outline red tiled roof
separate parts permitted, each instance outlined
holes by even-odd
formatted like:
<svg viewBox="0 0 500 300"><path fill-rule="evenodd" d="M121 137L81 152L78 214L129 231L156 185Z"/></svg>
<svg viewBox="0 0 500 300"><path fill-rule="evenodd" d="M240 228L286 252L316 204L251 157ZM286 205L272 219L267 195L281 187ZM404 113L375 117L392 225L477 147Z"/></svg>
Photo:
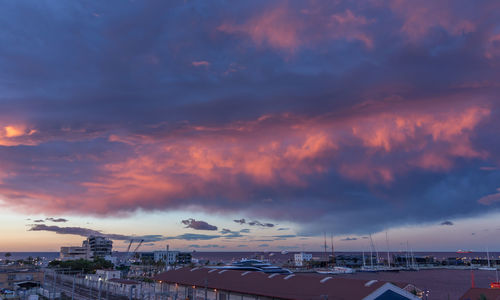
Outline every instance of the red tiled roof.
<svg viewBox="0 0 500 300"><path fill-rule="evenodd" d="M481 295L483 295L489 300L500 300L500 289L480 288L471 288L459 299L462 300L477 300L481 299Z"/></svg>
<svg viewBox="0 0 500 300"><path fill-rule="evenodd" d="M176 270L172 270L156 275L153 279L159 281L203 288L215 289L246 294L286 299L321 299L327 296L331 300L347 300L362 299L388 282L381 281L370 281L354 279L336 278L333 276L312 274L308 275L304 274L268 274L260 272L248 271L225 270L205 268L181 268ZM395 283L395 285L402 288L408 285L405 283Z"/></svg>

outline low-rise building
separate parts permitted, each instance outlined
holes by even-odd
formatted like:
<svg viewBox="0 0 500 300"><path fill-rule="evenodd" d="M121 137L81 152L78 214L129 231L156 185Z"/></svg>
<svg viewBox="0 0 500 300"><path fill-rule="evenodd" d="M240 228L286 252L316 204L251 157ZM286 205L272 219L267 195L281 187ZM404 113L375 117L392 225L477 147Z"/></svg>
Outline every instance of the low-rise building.
<svg viewBox="0 0 500 300"><path fill-rule="evenodd" d="M166 250L168 251L154 251L154 261L157 262L162 261L169 265L175 264L177 261L177 257L180 252L178 251L170 251Z"/></svg>
<svg viewBox="0 0 500 300"><path fill-rule="evenodd" d="M0 289L8 289L12 290L16 289L16 285L22 283L31 282L35 284L43 284L43 273L39 269L29 268L0 268Z"/></svg>
<svg viewBox="0 0 500 300"><path fill-rule="evenodd" d="M311 261L312 259L312 254L302 252L300 253L296 253L294 256L295 267L296 266L300 267L304 266L305 262Z"/></svg>
<svg viewBox="0 0 500 300"><path fill-rule="evenodd" d="M393 283L385 281L351 279L312 274L268 274L261 272L212 269L208 268L178 268L157 275L153 278L157 283L155 290L172 299L208 299L212 300L239 299L292 299L296 300L315 299L323 299L378 300L387 299L410 300L421 300L411 292L418 290L414 285L403 283Z"/></svg>
<svg viewBox="0 0 500 300"><path fill-rule="evenodd" d="M141 282L133 280L125 279L111 279L106 283L109 284L109 290L115 294L117 294L127 296L131 296L131 298L139 298L142 293L143 293L142 289L142 285Z"/></svg>
<svg viewBox="0 0 500 300"><path fill-rule="evenodd" d="M184 265L191 264L192 262L192 254L189 252L179 252L177 255L177 264Z"/></svg>
<svg viewBox="0 0 500 300"><path fill-rule="evenodd" d="M87 259L89 258L88 251L87 247L79 246L70 246L68 247L61 247L60 250L60 259L63 261L70 260Z"/></svg>

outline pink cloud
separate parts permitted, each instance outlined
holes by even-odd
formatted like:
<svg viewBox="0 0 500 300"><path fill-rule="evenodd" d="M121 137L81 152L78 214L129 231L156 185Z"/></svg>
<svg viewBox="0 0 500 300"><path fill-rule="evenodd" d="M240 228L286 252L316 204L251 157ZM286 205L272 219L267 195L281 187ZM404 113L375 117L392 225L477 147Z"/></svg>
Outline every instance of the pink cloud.
<svg viewBox="0 0 500 300"><path fill-rule="evenodd" d="M38 143L30 136L36 134L37 130L29 127L28 125L22 124L11 124L0 128L0 146L6 146L29 145L34 145Z"/></svg>
<svg viewBox="0 0 500 300"><path fill-rule="evenodd" d="M355 109L342 118L326 115L313 118L291 114L265 115L255 120L234 122L221 126L187 126L165 135L136 135L116 132L108 137L110 142L123 143L132 148L132 154L120 161L104 162L91 179L77 185L86 192L66 195L61 191L56 192L28 189L21 191L0 186L0 193L13 205L22 205L30 209L54 212L71 211L101 214L131 210L141 207L148 209L181 206L188 199L197 198L210 199L222 197L238 202L246 200L256 188L308 187L312 178L320 177L329 172L336 172L348 180L358 181L371 185L391 185L398 176L416 169L427 170L433 172L444 172L454 167L456 158L469 159L485 159L489 154L475 148L471 141L475 128L491 114L488 106L464 102L460 105L446 106L412 106L391 104L390 109L375 109L370 112ZM350 157L351 148L361 152L357 156Z"/></svg>
<svg viewBox="0 0 500 300"><path fill-rule="evenodd" d="M194 61L192 62L192 66L197 67L203 66L206 67L210 66L210 62L206 61L202 61L204 60L200 61Z"/></svg>
<svg viewBox="0 0 500 300"><path fill-rule="evenodd" d="M485 205L490 205L500 202L500 188L499 188L497 193L489 195L483 197L478 200L478 203Z"/></svg>
<svg viewBox="0 0 500 300"><path fill-rule="evenodd" d="M492 59L496 57L500 57L500 34L498 34L490 36L487 42L485 54L485 58Z"/></svg>
<svg viewBox="0 0 500 300"><path fill-rule="evenodd" d="M475 31L476 27L474 20L469 20L461 16L454 13L452 9L453 5L453 0L438 1L426 0L419 1L403 0L390 0L381 2L387 3L391 10L403 19L403 24L400 30L403 33L412 41L416 41L427 35L429 30L434 27L438 26L446 30L450 35L458 35Z"/></svg>
<svg viewBox="0 0 500 300"><path fill-rule="evenodd" d="M320 6L309 9L295 10L286 5L282 5L270 10L265 11L252 17L245 22L238 24L231 22L224 22L217 29L222 32L230 34L240 34L249 36L256 45L258 47L268 46L272 48L293 52L302 47L309 47L326 40L337 40L360 41L368 48L373 48L373 41L365 31L366 27L371 21L362 16L355 15L352 11L348 9L342 12L330 13L326 13Z"/></svg>
<svg viewBox="0 0 500 300"><path fill-rule="evenodd" d="M301 21L290 14L290 12L287 6L279 6L279 7L266 11L259 15L253 17L245 23L240 25L231 23L222 23L217 29L220 31L231 34L238 33L248 34L257 46L261 46L266 44L274 48L290 50L294 50L303 43L299 33L300 29L303 25Z"/></svg>

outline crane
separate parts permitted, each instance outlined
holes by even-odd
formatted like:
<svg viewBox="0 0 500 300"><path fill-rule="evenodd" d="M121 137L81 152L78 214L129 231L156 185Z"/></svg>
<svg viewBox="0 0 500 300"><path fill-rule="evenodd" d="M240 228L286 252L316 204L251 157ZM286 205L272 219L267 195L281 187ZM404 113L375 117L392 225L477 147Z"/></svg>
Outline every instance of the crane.
<svg viewBox="0 0 500 300"><path fill-rule="evenodd" d="M129 245L128 245L126 253L128 254L130 250L132 244L134 240L132 239L131 238Z"/></svg>
<svg viewBox="0 0 500 300"><path fill-rule="evenodd" d="M144 239L141 239L137 246L133 252L134 256L137 252L137 251L144 241Z"/></svg>

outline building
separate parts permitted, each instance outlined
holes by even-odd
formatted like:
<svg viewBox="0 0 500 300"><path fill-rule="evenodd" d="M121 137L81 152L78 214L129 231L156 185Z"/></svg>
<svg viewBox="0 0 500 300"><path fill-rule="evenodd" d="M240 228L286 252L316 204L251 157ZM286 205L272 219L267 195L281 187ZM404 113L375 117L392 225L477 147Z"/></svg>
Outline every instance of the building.
<svg viewBox="0 0 500 300"><path fill-rule="evenodd" d="M111 257L112 251L112 241L106 237L98 236L91 236L82 242L82 246L78 246L60 247L60 260L70 260L87 259Z"/></svg>
<svg viewBox="0 0 500 300"><path fill-rule="evenodd" d="M109 286L109 290L116 294L127 296L131 298L138 299L144 294L143 289L143 285L139 281L124 279L111 279L105 283Z"/></svg>
<svg viewBox="0 0 500 300"><path fill-rule="evenodd" d="M295 266L301 267L304 266L305 263L303 262L307 262L312 260L312 254L302 252L300 253L296 253L294 256Z"/></svg>
<svg viewBox="0 0 500 300"><path fill-rule="evenodd" d="M180 252L178 251L170 251L169 249L169 245L166 246L166 251L160 250L162 251L154 251L153 253L155 262L163 261L164 262L168 265L172 265L177 263L177 258Z"/></svg>
<svg viewBox="0 0 500 300"><path fill-rule="evenodd" d="M177 255L177 264L183 265L190 264L191 264L192 260L192 254L189 252L179 252Z"/></svg>
<svg viewBox="0 0 500 300"><path fill-rule="evenodd" d="M109 239L105 237L99 236L91 236L87 238L88 249L89 249L91 254L91 258L95 258L99 257L104 258L104 257L112 254L112 241Z"/></svg>
<svg viewBox="0 0 500 300"><path fill-rule="evenodd" d="M62 261L69 260L88 259L88 252L87 247L79 246L71 246L67 247L61 247L60 250L60 258Z"/></svg>
<svg viewBox="0 0 500 300"><path fill-rule="evenodd" d="M414 285L403 283L395 283L373 280L363 280L342 278L313 274L266 274L261 272L211 269L207 268L179 268L156 275L153 279L157 282L156 291L160 290L164 296L174 299L206 299L215 300L238 299L293 299L297 300L316 299L385 300L389 299L408 300L421 300L412 292L417 290Z"/></svg>
<svg viewBox="0 0 500 300"><path fill-rule="evenodd" d="M15 290L18 285L21 284L30 282L39 285L43 283L43 273L39 269L29 268L0 268L0 289L4 289Z"/></svg>
<svg viewBox="0 0 500 300"><path fill-rule="evenodd" d="M104 280L108 280L112 279L121 278L121 271L117 270L110 270L103 269L99 270L96 270L95 276L96 275L97 275Z"/></svg>
<svg viewBox="0 0 500 300"><path fill-rule="evenodd" d="M491 299L493 300L500 299L500 289L486 288L470 288L463 296L458 299L461 300L474 300Z"/></svg>
<svg viewBox="0 0 500 300"><path fill-rule="evenodd" d="M162 261L166 263L171 265L177 262L177 255L181 252L177 251L154 251L154 261L157 262Z"/></svg>

